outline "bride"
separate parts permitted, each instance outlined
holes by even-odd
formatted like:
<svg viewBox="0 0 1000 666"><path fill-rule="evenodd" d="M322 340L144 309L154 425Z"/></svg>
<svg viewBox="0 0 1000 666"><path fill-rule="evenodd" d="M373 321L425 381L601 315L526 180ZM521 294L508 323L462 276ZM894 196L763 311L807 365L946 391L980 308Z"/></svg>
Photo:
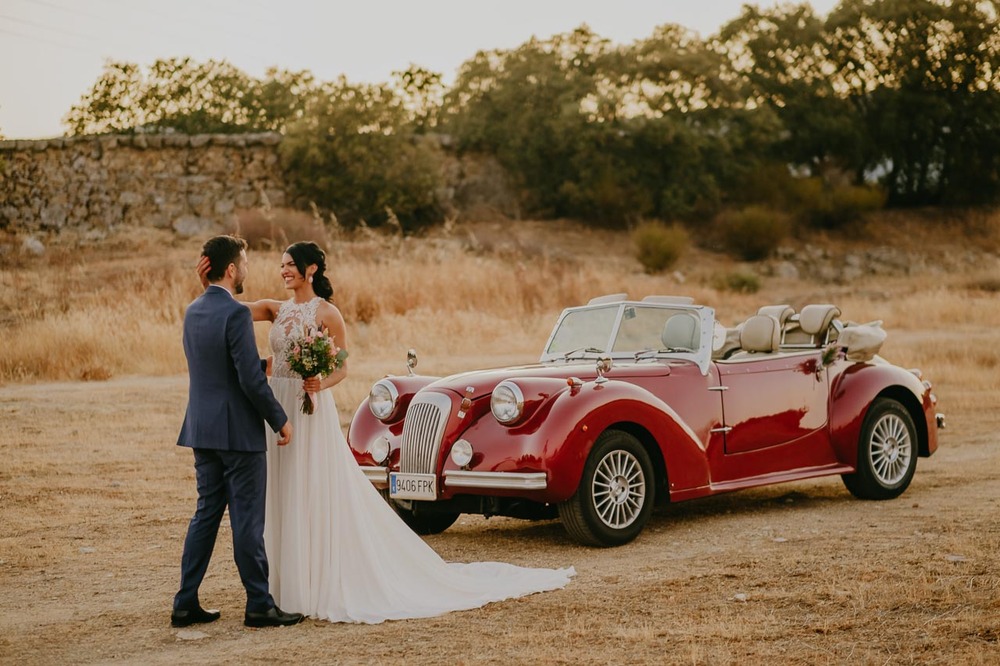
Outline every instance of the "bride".
<svg viewBox="0 0 1000 666"><path fill-rule="evenodd" d="M340 312L330 301L334 292L327 276L325 254L314 242L298 242L288 247L282 257L281 276L292 297L286 301L262 300L249 304L254 319L273 322L268 338L273 357L270 383L275 396L288 414L296 435L293 446L277 447L275 434L268 432L268 468L265 528L265 545L270 567L270 592L281 609L333 622L377 623L391 619L430 617L452 611L479 607L487 603L566 586L575 569L531 569L498 562L446 563L400 519L363 474L352 456L340 427L337 406L329 389L347 377L347 362L326 377L301 378L290 369L284 355L288 339L303 326L326 329L337 347L347 349L346 325ZM299 409L304 391L316 394L314 414L304 415ZM197 268L202 277L209 268L204 257Z"/></svg>

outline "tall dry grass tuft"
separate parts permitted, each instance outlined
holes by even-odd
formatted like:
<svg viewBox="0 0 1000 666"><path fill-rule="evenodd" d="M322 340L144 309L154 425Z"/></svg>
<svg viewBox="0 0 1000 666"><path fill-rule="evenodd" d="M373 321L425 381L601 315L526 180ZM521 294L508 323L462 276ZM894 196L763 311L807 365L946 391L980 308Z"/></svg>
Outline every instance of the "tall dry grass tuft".
<svg viewBox="0 0 1000 666"><path fill-rule="evenodd" d="M298 240L312 240L324 246L328 244L331 236L321 218L315 213L311 215L301 211L280 208L274 209L238 209L231 218L226 232L245 238L250 248L256 250L269 250L283 248Z"/></svg>

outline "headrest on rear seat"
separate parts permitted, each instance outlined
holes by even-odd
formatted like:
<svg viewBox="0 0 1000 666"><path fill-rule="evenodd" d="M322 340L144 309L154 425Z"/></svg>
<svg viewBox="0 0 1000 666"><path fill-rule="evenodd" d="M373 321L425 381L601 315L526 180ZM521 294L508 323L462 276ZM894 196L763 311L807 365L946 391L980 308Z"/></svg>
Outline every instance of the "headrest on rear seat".
<svg viewBox="0 0 1000 666"><path fill-rule="evenodd" d="M781 326L783 326L790 316L794 314L794 309L790 306L786 304L777 305L763 306L757 312L758 315L767 315L774 316L778 321Z"/></svg>
<svg viewBox="0 0 1000 666"><path fill-rule="evenodd" d="M824 336L829 328L833 320L841 314L841 312L838 307L828 304L814 304L803 307L799 316L799 324L803 332L813 336Z"/></svg>

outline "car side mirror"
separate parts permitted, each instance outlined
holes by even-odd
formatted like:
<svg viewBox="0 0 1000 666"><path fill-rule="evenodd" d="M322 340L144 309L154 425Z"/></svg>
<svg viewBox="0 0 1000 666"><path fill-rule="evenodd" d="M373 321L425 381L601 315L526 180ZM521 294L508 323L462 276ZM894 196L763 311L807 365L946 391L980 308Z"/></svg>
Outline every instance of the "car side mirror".
<svg viewBox="0 0 1000 666"><path fill-rule="evenodd" d="M407 359L406 363L408 370L408 376L414 376L413 370L417 365L418 361L417 354L415 349L412 348L407 351Z"/></svg>

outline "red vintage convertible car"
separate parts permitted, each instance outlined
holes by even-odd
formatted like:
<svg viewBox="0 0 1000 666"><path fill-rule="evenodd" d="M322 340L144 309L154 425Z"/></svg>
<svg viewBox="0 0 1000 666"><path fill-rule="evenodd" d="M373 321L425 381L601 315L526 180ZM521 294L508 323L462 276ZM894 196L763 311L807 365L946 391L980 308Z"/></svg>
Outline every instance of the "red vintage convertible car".
<svg viewBox="0 0 1000 666"><path fill-rule="evenodd" d="M561 519L572 538L595 547L622 544L636 537L648 521L654 501L680 501L762 485L837 474L855 497L877 500L897 497L910 485L918 457L934 453L945 417L935 412L936 398L919 371L895 367L876 354L884 337L879 321L861 326L842 322L834 305L807 305L797 314L788 306L767 306L733 330L716 323L714 310L685 297L651 296L635 302L617 293L562 312L536 365L469 372L442 378L413 375L416 356L411 352L409 376L393 376L377 381L353 418L347 439L364 473L415 531L426 534L444 531L463 513Z"/></svg>

